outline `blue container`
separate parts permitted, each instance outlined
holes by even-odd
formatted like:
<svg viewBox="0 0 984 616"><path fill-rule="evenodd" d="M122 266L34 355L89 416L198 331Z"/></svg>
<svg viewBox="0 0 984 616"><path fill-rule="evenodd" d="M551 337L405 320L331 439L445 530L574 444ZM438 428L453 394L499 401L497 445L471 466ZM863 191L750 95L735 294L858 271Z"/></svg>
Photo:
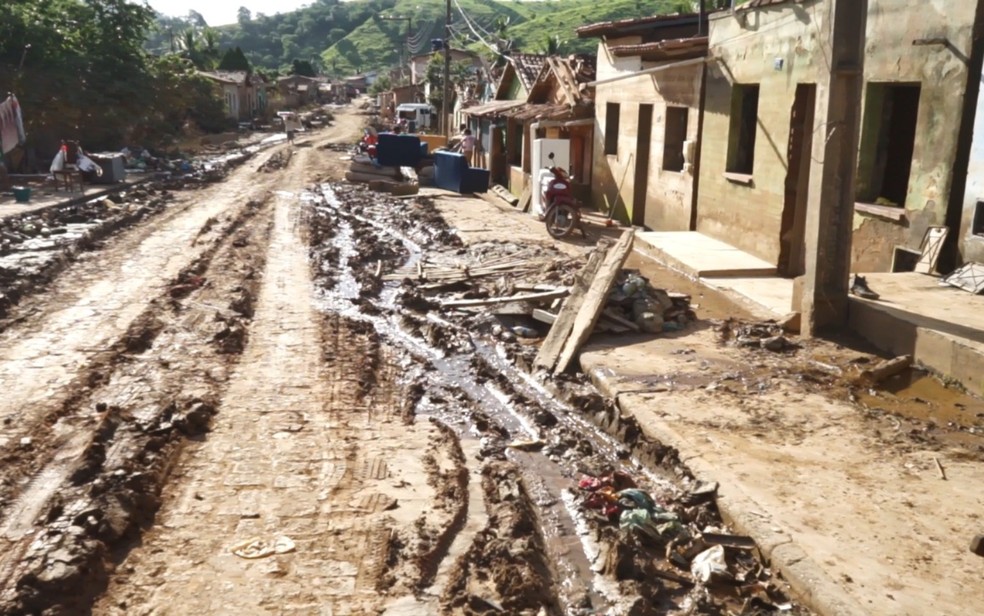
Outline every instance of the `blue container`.
<svg viewBox="0 0 984 616"><path fill-rule="evenodd" d="M420 140L416 135L400 135L389 133L380 133L377 148L377 160L381 166L409 166L416 167L422 157L421 153Z"/></svg>
<svg viewBox="0 0 984 616"><path fill-rule="evenodd" d="M469 167L466 159L462 154L437 150L434 155L435 178L433 183L440 188L459 193L485 193L488 189L490 176L488 170Z"/></svg>
<svg viewBox="0 0 984 616"><path fill-rule="evenodd" d="M16 203L29 203L31 195L31 187L13 187L13 192L15 199Z"/></svg>

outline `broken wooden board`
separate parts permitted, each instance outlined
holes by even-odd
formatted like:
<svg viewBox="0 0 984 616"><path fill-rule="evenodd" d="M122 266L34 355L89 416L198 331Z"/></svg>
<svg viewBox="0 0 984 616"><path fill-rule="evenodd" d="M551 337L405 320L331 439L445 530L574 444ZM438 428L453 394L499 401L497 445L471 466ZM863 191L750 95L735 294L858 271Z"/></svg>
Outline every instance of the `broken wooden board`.
<svg viewBox="0 0 984 616"><path fill-rule="evenodd" d="M932 226L927 229L922 244L922 251L919 259L914 269L917 273L931 274L936 268L943 246L948 234L948 228L944 226Z"/></svg>
<svg viewBox="0 0 984 616"><path fill-rule="evenodd" d="M634 322L623 317L616 313L615 309L609 308L605 308L602 314L602 317L610 320L615 323L624 327L629 330L637 332L641 330L640 326Z"/></svg>
<svg viewBox="0 0 984 616"><path fill-rule="evenodd" d="M579 350L591 334L608 300L609 294L614 283L632 249L634 238L634 232L630 230L624 232L615 244L607 252L605 259L594 278L579 309L575 321L554 369L555 372L563 372L567 370Z"/></svg>
<svg viewBox="0 0 984 616"><path fill-rule="evenodd" d="M608 240L602 240L590 255L586 264L578 273L570 290L570 296L564 301L550 330L542 343L534 362L534 366L548 370L552 372L569 336L586 293L605 259L611 244Z"/></svg>
<svg viewBox="0 0 984 616"><path fill-rule="evenodd" d="M441 303L441 307L448 308L473 307L490 306L500 304L520 302L529 302L534 301L536 302L547 301L568 296L568 289L556 289L536 293L522 294L509 296L478 299L450 300Z"/></svg>
<svg viewBox="0 0 984 616"><path fill-rule="evenodd" d="M534 309L532 313L532 318L540 322L552 325L557 319L557 315L553 313L546 310L540 309Z"/></svg>
<svg viewBox="0 0 984 616"><path fill-rule="evenodd" d="M504 187L498 184L492 186L491 191L492 192L504 201L511 206L516 207L519 202L519 199L511 193Z"/></svg>
<svg viewBox="0 0 984 616"><path fill-rule="evenodd" d="M975 294L984 293L984 264L974 263L969 263L954 271L942 281L947 284Z"/></svg>
<svg viewBox="0 0 984 616"><path fill-rule="evenodd" d="M522 192L520 196L516 207L525 213L529 212L531 206L532 196L532 190L530 186L527 186Z"/></svg>

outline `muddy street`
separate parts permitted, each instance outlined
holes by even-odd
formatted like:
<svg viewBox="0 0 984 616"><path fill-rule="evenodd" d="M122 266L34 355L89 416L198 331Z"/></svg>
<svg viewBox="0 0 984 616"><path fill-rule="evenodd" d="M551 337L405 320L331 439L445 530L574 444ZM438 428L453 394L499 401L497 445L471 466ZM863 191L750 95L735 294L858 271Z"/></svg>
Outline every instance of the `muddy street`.
<svg viewBox="0 0 984 616"><path fill-rule="evenodd" d="M256 153L216 183L173 192L168 206L91 246L9 310L0 339L2 477L0 481L0 614L723 614L810 613L794 601L786 583L760 560L753 541L732 534L714 507L715 486L696 481L673 450L647 438L583 377L542 378L531 369L535 346L510 334L516 323L481 311L441 309L446 284L420 285L405 279L414 269L471 260L493 271L521 271L526 285L570 284L582 261L563 251L499 241L466 247L427 196L402 200L336 181L345 169L340 151L353 142L364 117L348 112L329 127Z"/></svg>

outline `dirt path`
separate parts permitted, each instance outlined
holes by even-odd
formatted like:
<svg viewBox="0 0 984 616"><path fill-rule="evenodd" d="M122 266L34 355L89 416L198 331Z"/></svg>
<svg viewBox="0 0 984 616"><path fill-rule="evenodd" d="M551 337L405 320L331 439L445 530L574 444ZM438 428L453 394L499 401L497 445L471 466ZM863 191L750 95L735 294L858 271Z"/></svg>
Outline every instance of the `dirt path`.
<svg viewBox="0 0 984 616"><path fill-rule="evenodd" d="M351 185L322 182L340 176L346 164L338 150L353 139L362 117L347 113L335 127L252 161L218 187L183 197L180 207L111 241L53 284L51 294L19 305L20 319L7 332L9 359L44 375L10 403L0 487L0 614L390 614L554 616L595 613L736 613L754 602L784 601L782 585L747 552L729 554L743 585L710 591L689 578L688 559L706 547L696 536L703 527L723 527L713 507L666 448L646 440L588 385L574 381L546 383L525 371L533 348L501 336L504 326L489 316L439 310L401 274L425 257L457 262L516 258L508 241L465 249L427 199L395 199ZM619 533L618 518L591 508L591 490L578 486L583 473L641 489L623 496L618 508L640 516L648 498L667 524ZM577 259L561 259L531 274L557 283Z"/></svg>

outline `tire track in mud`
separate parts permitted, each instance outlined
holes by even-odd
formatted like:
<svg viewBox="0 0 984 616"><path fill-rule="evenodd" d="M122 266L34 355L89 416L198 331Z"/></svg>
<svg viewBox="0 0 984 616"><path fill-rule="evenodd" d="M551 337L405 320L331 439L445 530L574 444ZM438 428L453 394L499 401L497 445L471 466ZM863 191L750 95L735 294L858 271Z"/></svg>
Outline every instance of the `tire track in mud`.
<svg viewBox="0 0 984 616"><path fill-rule="evenodd" d="M372 328L335 313L319 314L313 303L314 290L304 238L308 208L303 194L279 193L276 200L275 225L247 348L219 405L220 410L208 439L188 450L164 499L166 503L142 546L131 552L96 608L95 613L251 613L256 611L349 614L377 613L389 555L428 512L435 495L419 453L440 434L427 422L407 423L399 375L406 369L380 343ZM289 537L297 549L256 561L237 557L229 548L252 538Z"/></svg>
<svg viewBox="0 0 984 616"><path fill-rule="evenodd" d="M0 556L0 613L88 613L92 599L104 587L117 550L139 537L141 527L151 521L159 504L159 494L185 441L207 431L217 400L225 386L227 365L234 362L243 344L229 344L230 336L244 336L269 234L269 206L255 201L220 234L207 250L175 279L179 284L195 276L199 282L175 297L170 292L154 300L146 313L155 326L141 332L139 345L112 357L102 384L78 398L52 426L46 467L38 474L9 509L2 522L4 550Z"/></svg>
<svg viewBox="0 0 984 616"><path fill-rule="evenodd" d="M413 602L397 598L387 614L434 612L460 614L488 611L515 613L593 613L606 610L622 613L663 613L699 604L699 613L722 614L729 608L715 603L699 588L666 580L687 580L669 569L664 579L653 573L670 552L640 544L583 513L573 486L580 473L600 475L616 469L635 476L660 502L668 503L691 528L723 525L710 499L689 494L696 485L672 449L644 440L638 426L626 420L587 383L572 379L542 382L527 372L529 357L482 334L492 329L489 320L441 317L410 285L381 285L374 275L380 259L388 270L411 265L441 228L422 230L434 220L425 207L396 202L352 188L325 185L324 228L344 230L342 243L329 232L320 239L324 256L343 254L343 267L332 270L321 282L346 293L325 293L325 307L372 326L387 345L417 367L404 377L414 383L417 413L445 422L461 439L481 438L480 456L488 525L471 540L472 547L449 568L450 577L439 581L440 609L426 593ZM537 442L527 450L510 448L509 443L517 439ZM523 583L506 573L523 567ZM502 549L520 536L528 543Z"/></svg>
<svg viewBox="0 0 984 616"><path fill-rule="evenodd" d="M47 406L39 405L32 417L6 421L0 433L0 456L4 463L0 488L0 516L18 505L20 492L36 488L38 481L23 487L23 479L38 472L59 449L70 460L68 441L81 439L79 432L64 429L64 425L71 422L71 416L80 412L96 389L106 384L118 364L147 351L164 328L166 316L177 295L193 290L189 280L199 280L220 251L229 249L230 237L255 217L264 205L258 201L251 201L224 224L214 223L203 228L196 237L196 243L206 247L165 286L165 290L155 297L149 298L143 310L133 321L119 339L105 350L94 353L75 378L65 386L62 400L49 398ZM9 522L1 522L0 535L8 532ZM20 517L30 524L31 518L22 511ZM51 490L56 489L48 482L40 482ZM67 420L59 430L59 421ZM23 521L13 526L23 527Z"/></svg>
<svg viewBox="0 0 984 616"><path fill-rule="evenodd" d="M0 334L0 383L9 394L0 399L0 448L18 443L22 433L41 423L41 418L69 401L75 390L99 383L99 361L113 354L115 345L123 338L135 339L131 334L147 328L139 323L151 298L156 297L191 262L206 255L248 210L244 205L262 190L243 180L252 170L240 168L230 179L238 186L224 195L218 194L219 187L198 193L197 198L206 198L205 203L188 203L131 230L108 247L66 271L52 287L51 292L19 307L22 312L38 311L36 315L26 316L19 325Z"/></svg>

